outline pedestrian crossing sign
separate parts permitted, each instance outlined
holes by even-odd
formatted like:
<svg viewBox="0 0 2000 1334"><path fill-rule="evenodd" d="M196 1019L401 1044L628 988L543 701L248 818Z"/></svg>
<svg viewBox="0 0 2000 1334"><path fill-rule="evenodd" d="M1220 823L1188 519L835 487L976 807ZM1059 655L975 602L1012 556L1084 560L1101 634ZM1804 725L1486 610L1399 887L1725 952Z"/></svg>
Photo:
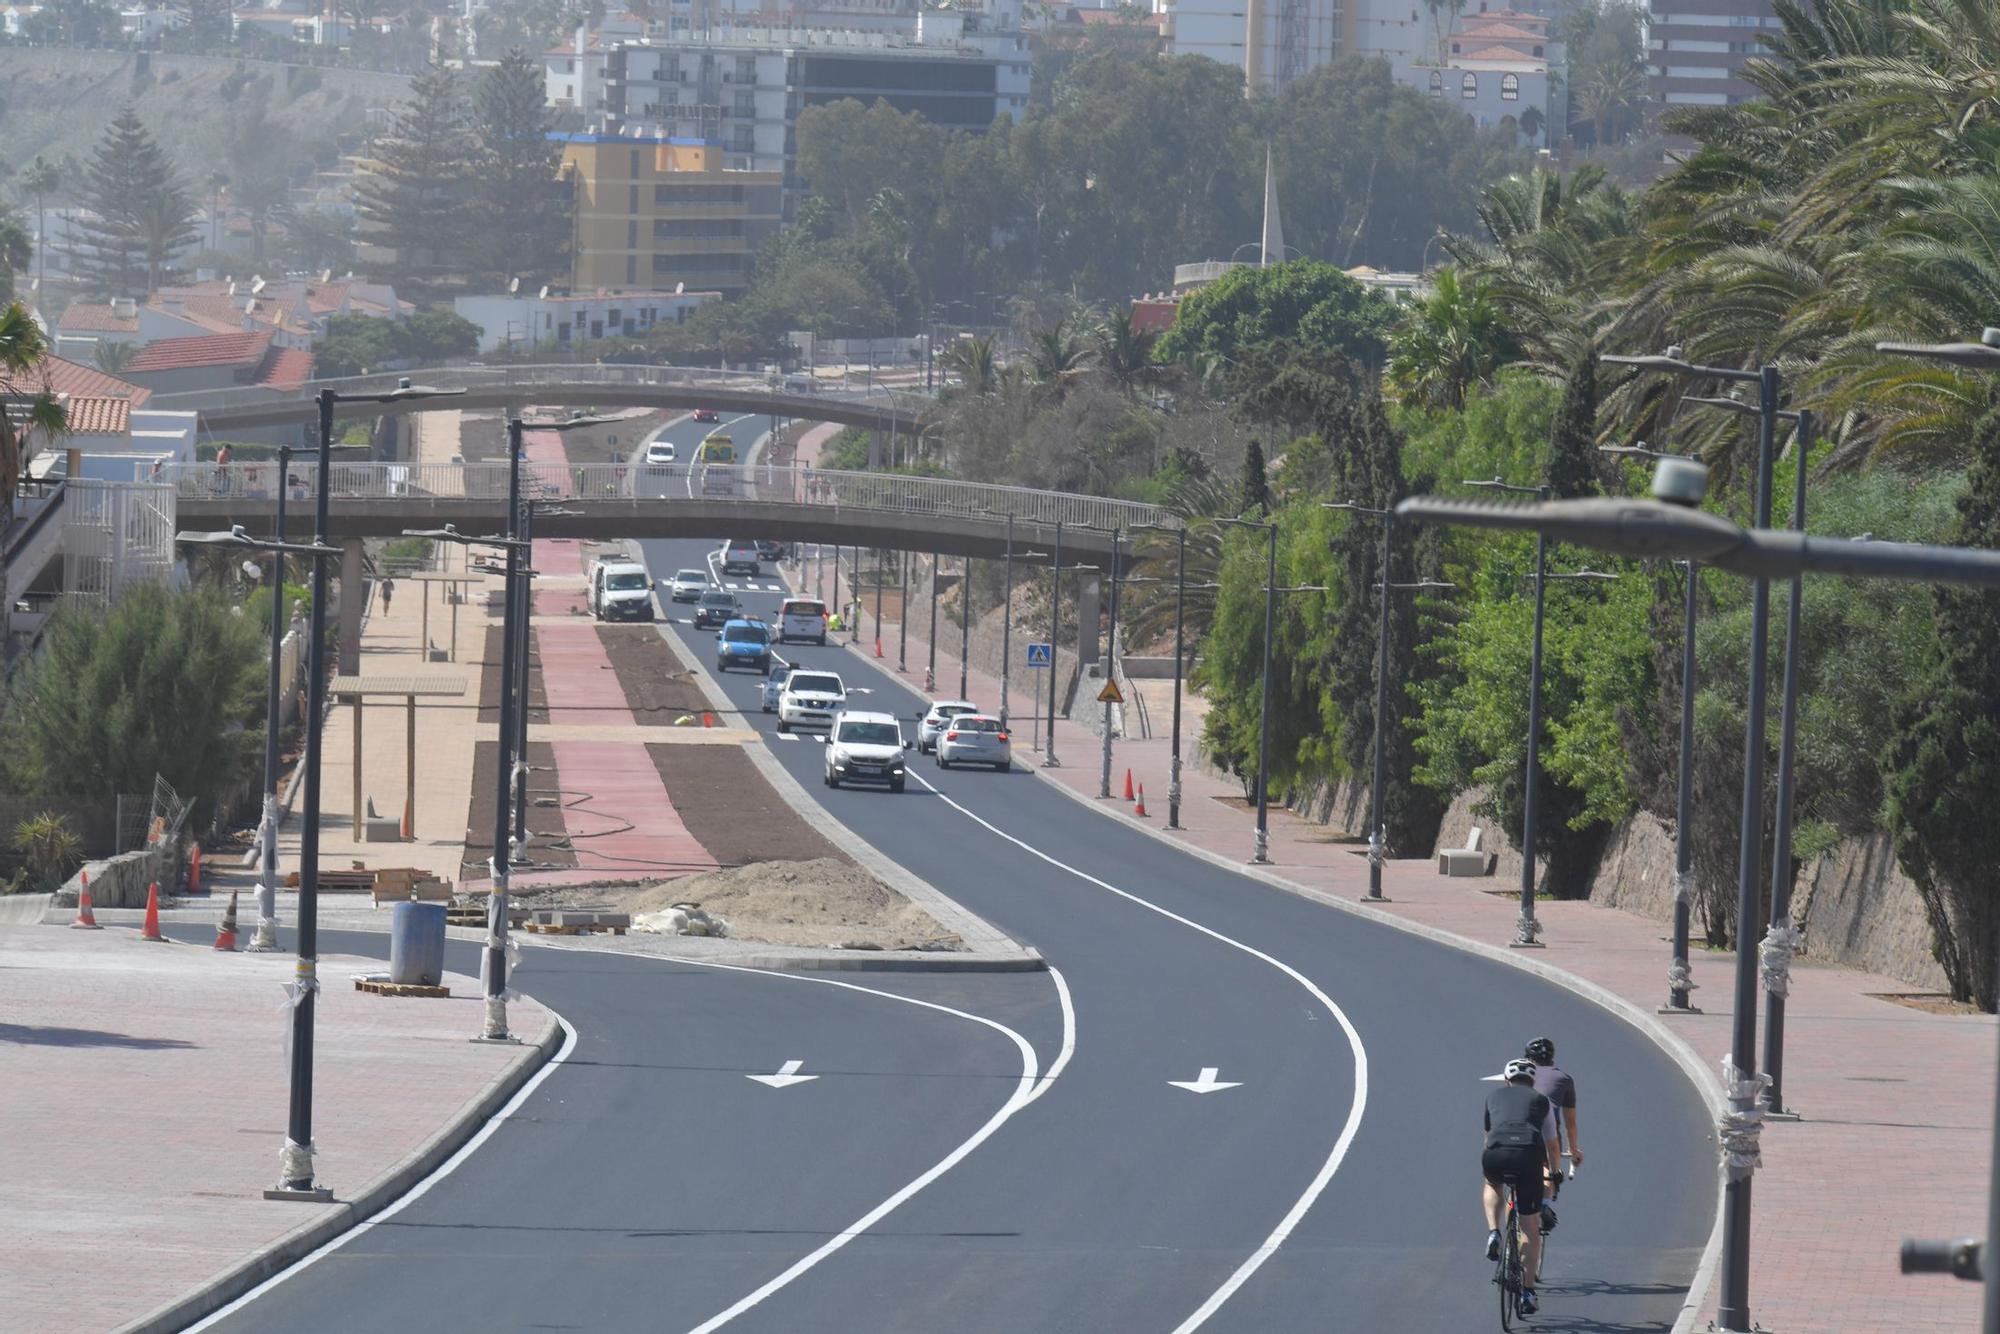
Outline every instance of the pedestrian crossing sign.
<svg viewBox="0 0 2000 1334"><path fill-rule="evenodd" d="M1103 687L1096 696L1098 702L1110 704L1122 704L1124 699L1115 679L1107 679Z"/></svg>
<svg viewBox="0 0 2000 1334"><path fill-rule="evenodd" d="M1026 645L1027 655L1027 667L1032 668L1046 668L1050 666L1052 657L1050 644L1046 643L1031 642Z"/></svg>

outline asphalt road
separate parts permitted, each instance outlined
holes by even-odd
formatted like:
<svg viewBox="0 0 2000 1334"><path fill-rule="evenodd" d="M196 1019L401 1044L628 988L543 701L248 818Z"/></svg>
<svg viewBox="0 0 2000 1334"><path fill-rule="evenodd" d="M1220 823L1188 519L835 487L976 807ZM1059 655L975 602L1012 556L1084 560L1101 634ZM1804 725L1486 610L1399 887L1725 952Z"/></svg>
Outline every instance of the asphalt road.
<svg viewBox="0 0 2000 1334"><path fill-rule="evenodd" d="M1052 974L835 976L874 991L617 956L530 948L522 985L577 1026L578 1050L473 1157L410 1207L228 1317L222 1329L529 1328L873 1331L1475 1329L1495 1319L1475 1180L1482 1079L1534 1034L1552 1034L1579 1083L1587 1170L1564 1196L1535 1329L1666 1331L1677 1317L1714 1212L1714 1156L1705 1108L1674 1067L1636 1031L1553 985L1222 871L1085 810L1029 771L944 773L917 762L908 792L818 788L823 746L778 738L756 706L757 677L735 673L721 686L835 820L1050 958ZM921 701L857 653L803 648L794 657L840 671L863 705L912 717ZM656 576L705 561L708 543L649 542L643 553ZM746 1078L796 1058L820 1080L773 1090ZM664 628L712 663L713 637L674 620ZM1205 1093L1174 1086L1212 1067L1232 1086ZM768 615L777 600L763 578L739 596ZM363 935L327 947L379 951L383 939ZM673 428L684 453L709 428Z"/></svg>

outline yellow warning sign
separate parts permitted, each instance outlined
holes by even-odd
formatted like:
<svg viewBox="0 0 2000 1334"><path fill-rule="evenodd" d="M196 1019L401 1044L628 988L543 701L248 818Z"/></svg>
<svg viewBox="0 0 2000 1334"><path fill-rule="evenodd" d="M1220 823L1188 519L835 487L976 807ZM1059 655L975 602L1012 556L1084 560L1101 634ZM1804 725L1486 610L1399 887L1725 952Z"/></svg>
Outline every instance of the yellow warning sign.
<svg viewBox="0 0 2000 1334"><path fill-rule="evenodd" d="M1124 700L1115 679L1108 679L1096 697L1097 701L1103 703L1122 704Z"/></svg>

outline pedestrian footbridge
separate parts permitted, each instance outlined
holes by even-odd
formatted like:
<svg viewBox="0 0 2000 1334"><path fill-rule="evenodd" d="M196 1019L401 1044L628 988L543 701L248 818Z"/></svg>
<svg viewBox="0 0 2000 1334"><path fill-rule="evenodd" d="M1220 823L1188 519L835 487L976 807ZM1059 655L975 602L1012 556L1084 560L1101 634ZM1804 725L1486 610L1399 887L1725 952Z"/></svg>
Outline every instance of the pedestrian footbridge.
<svg viewBox="0 0 2000 1334"><path fill-rule="evenodd" d="M883 473L753 465L540 464L522 461L521 495L539 504L533 526L537 536L594 540L739 537L922 551L984 559L1001 559L1010 549L1018 561L1047 565L1059 539L1065 563L1110 558L1115 530L1178 522L1162 507L1062 492ZM497 534L505 525L508 464L501 462L456 464L336 463L329 469L329 541L390 537L449 524L469 535ZM287 486L286 536L299 541L311 535L317 464L295 460L282 484L276 462L175 465L165 471L176 490L179 527L198 531L240 525L253 534L272 533L280 484Z"/></svg>
<svg viewBox="0 0 2000 1334"><path fill-rule="evenodd" d="M849 389L806 377L803 391L762 375L697 368L638 365L541 364L537 365L454 367L311 381L289 390L250 386L156 394L149 405L158 410L193 411L208 434L313 421L321 392L333 391L337 418L372 418L441 408L518 410L528 404L579 408L642 407L666 409L702 408L827 422L889 432L911 432L930 399L921 389L870 385ZM465 391L446 400L415 398L384 403L368 396L395 390L403 378L428 387Z"/></svg>

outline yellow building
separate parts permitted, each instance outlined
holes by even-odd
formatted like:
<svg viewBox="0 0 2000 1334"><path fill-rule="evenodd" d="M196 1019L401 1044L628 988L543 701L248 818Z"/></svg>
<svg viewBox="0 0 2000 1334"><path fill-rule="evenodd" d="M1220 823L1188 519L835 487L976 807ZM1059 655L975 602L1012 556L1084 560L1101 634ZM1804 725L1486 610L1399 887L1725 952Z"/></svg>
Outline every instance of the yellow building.
<svg viewBox="0 0 2000 1334"><path fill-rule="evenodd" d="M783 173L772 171L724 170L721 146L697 140L594 133L567 133L554 136L564 142L562 171L571 184L574 207L572 289L581 292L602 289L717 291L733 296L746 289L754 256L764 240L778 229L782 218Z"/></svg>

